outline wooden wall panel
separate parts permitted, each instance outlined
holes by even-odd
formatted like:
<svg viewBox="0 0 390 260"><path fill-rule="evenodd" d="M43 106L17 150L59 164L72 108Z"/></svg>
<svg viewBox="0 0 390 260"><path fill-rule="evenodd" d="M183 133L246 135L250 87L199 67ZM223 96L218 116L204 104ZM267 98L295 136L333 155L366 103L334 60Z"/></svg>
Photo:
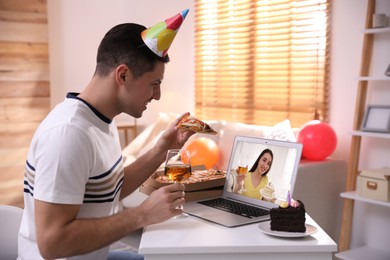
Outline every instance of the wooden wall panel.
<svg viewBox="0 0 390 260"><path fill-rule="evenodd" d="M49 98L38 98L35 97L31 98L8 98L0 99L0 108L1 106L0 115L0 122L5 121L10 123L25 122L39 122L46 116L48 112L48 108L47 106L49 102Z"/></svg>
<svg viewBox="0 0 390 260"><path fill-rule="evenodd" d="M29 145L33 134L36 128L49 111L50 107L50 94L48 60L47 9L46 0L0 0L0 7L0 136L0 204L5 204L23 207L23 184L24 166Z"/></svg>
<svg viewBox="0 0 390 260"><path fill-rule="evenodd" d="M46 23L46 13L39 13L23 12L19 11L17 12L0 10L0 21L17 22L37 23L44 24Z"/></svg>
<svg viewBox="0 0 390 260"><path fill-rule="evenodd" d="M1 32L0 37L0 41L8 41L25 42L40 43L47 42L47 25L39 24L28 23L18 22L0 22L0 30Z"/></svg>
<svg viewBox="0 0 390 260"><path fill-rule="evenodd" d="M48 97L50 93L50 87L48 81L31 81L33 80L25 81L20 81L16 82L16 81L5 80L0 82L0 95L2 98L23 97Z"/></svg>
<svg viewBox="0 0 390 260"><path fill-rule="evenodd" d="M23 58L27 60L33 59L36 60L44 60L48 61L48 48L47 44L33 44L29 43L11 42L0 42L0 58Z"/></svg>
<svg viewBox="0 0 390 260"><path fill-rule="evenodd" d="M0 10L13 11L20 13L36 13L45 14L46 16L47 10L47 1L45 0L3 0L1 1L0 2ZM46 19L45 22L46 24Z"/></svg>

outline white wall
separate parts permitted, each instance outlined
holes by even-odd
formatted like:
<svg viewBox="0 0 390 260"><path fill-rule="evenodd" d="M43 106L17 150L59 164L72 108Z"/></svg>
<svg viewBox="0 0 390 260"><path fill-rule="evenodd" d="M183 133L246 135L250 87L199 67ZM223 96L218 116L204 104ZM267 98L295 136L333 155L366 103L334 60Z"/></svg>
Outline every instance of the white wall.
<svg viewBox="0 0 390 260"><path fill-rule="evenodd" d="M166 66L165 78L162 87L162 97L160 101L153 101L138 122L141 127L149 124L155 120L159 112L171 112L182 113L186 111L194 113L194 0L170 0L160 1L146 0L142 1L130 0L117 0L113 1L103 0L58 0L48 2L51 100L53 106L62 100L68 91L81 91L91 78L94 71L96 51L100 40L109 29L118 23L131 22L141 23L148 27L153 25L187 8L191 9L178 34L169 52L172 61ZM349 155L350 136L348 132L352 129L357 82L355 77L359 74L363 35L360 30L364 27L366 7L366 0L339 0L332 2L331 70L330 75L331 90L330 97L330 123L337 133L338 139L338 144L333 156L347 160ZM376 166L389 166L387 156L382 155L388 142L380 140L380 149L371 153ZM377 66L385 69L390 60L390 48L382 48L381 52L374 61ZM382 104L390 99L389 89L382 88L380 95L370 97L371 103ZM384 12L390 13L390 1L378 1L378 9ZM121 115L118 121L129 120L129 117ZM367 144L378 143L378 140L368 140ZM363 168L367 162L363 160Z"/></svg>
<svg viewBox="0 0 390 260"><path fill-rule="evenodd" d="M53 106L61 101L68 91L81 91L91 78L95 67L95 56L98 45L105 32L118 23L131 22L141 23L149 27L187 8L191 9L169 52L172 61L167 65L162 88L162 99L158 102L154 101L145 112L143 118L137 121L142 125L148 125L156 119L158 112L172 112L181 113L187 111L194 113L194 0L167 0L161 1L145 0L141 1L129 0L117 0L113 1L103 0L57 0L48 2L51 99ZM334 156L348 161L351 136L348 134L352 128L357 86L356 78L359 73L363 35L361 31L364 27L367 0L332 0L331 61L330 81L331 85L330 101L330 123L337 133L338 143ZM361 162L361 168L390 166L389 157L390 140L376 139L363 140L362 149L365 153ZM385 70L390 61L389 34L380 37L380 52L374 53L373 63L377 74ZM376 83L375 90L380 93L376 95L369 94L369 104L389 104L390 96L390 89L387 83ZM365 243L386 243L386 238L371 236L374 242L366 241L370 236L364 236L367 226L363 229L356 225L361 222L357 221L354 228L359 236L353 237L352 246L359 245ZM357 206L357 210L364 223L371 222L369 228L376 230L381 230L380 225L389 226L380 213L372 217L363 215L365 210ZM378 9L390 16L390 1L380 0L377 4ZM126 116L119 119L126 120ZM378 218L383 220L378 222Z"/></svg>
<svg viewBox="0 0 390 260"><path fill-rule="evenodd" d="M338 136L338 144L334 156L348 159L351 137L348 133L352 130L356 96L358 83L356 79L359 74L362 53L363 35L362 30L365 25L367 0L340 0L336 1L332 1L332 19L331 64L330 123L335 130ZM388 159L390 155L388 148L390 145L390 140L376 139L364 139L362 143L362 151L371 151L363 156L360 164L361 168L372 167L390 167ZM374 70L372 75L378 76L382 76L387 67L390 62L390 34L374 36L379 40L379 46L375 46L374 56L372 62ZM372 89L379 90L379 95L368 94L368 104L385 104L389 105L390 95L390 88L383 87L390 84L387 82L375 82ZM383 12L390 16L390 1L384 0L377 0L377 8L378 12ZM379 148L375 149L369 149L374 146Z"/></svg>
<svg viewBox="0 0 390 260"><path fill-rule="evenodd" d="M141 1L135 0L85 0L81 1L75 0L48 1L50 71L51 93L51 102L52 106L62 101L68 91L80 92L87 84L94 73L97 48L105 33L116 24L131 22L142 24L149 27L174 15L187 8L190 10L175 39L169 51L171 61L167 64L162 89L162 98L159 102L154 101L148 106L148 110L144 112L142 119L138 120L138 124L146 125L154 121L159 112L170 112L183 113L187 111L194 112L194 89L193 85L194 79L194 49L193 45L194 39L194 9L192 0L169 0L159 1L145 0ZM129 120L126 116L121 115L118 121Z"/></svg>

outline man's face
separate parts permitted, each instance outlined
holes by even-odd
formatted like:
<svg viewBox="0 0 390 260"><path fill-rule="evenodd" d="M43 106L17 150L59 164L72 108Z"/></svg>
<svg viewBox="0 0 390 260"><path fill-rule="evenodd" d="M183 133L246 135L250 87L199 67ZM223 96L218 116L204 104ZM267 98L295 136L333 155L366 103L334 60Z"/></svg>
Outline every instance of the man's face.
<svg viewBox="0 0 390 260"><path fill-rule="evenodd" d="M161 62L157 62L153 71L147 72L140 77L136 79L132 79L125 83L126 89L124 97L119 97L121 100L122 107L122 111L136 118L140 118L145 110L147 109L147 105L154 99L159 100L161 96L161 91L160 87L164 76L165 64Z"/></svg>

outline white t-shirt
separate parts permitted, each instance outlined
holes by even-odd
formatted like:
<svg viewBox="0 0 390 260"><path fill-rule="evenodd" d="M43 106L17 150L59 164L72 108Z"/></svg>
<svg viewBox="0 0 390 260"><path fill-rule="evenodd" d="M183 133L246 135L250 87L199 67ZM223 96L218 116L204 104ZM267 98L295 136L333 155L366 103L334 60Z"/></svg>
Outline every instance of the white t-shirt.
<svg viewBox="0 0 390 260"><path fill-rule="evenodd" d="M97 218L113 214L117 206L123 181L123 164L117 128L114 123L86 102L78 98L75 94L69 93L64 101L53 109L40 125L33 137L26 161L24 181L24 199L25 207L19 234L19 259L42 259L38 250L36 242L34 211L34 199L53 203L81 205L77 218ZM69 258L67 259L106 259L109 247L106 247L88 254Z"/></svg>

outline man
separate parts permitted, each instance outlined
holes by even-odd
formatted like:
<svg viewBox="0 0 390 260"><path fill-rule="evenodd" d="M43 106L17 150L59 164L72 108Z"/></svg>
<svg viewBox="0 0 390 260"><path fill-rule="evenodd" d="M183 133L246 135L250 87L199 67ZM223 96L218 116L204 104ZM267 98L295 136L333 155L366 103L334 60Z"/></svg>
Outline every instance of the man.
<svg viewBox="0 0 390 260"><path fill-rule="evenodd" d="M177 123L186 113L167 129L152 149L128 167L123 168L120 143L117 130L112 118L123 112L137 118L141 117L149 102L160 99L160 86L163 79L165 64L170 60L166 53L174 37L170 33L169 44L164 46L165 52L161 52L160 47L150 46L150 37L157 37L156 31L153 27L145 31L146 27L136 24L122 24L114 27L103 38L98 49L96 70L92 79L81 93L69 93L64 101L53 109L40 125L33 138L27 157L24 186L25 208L19 236L19 259L46 259L61 258L84 259L106 259L110 244L120 239L133 231L148 225L164 221L182 213L178 207L184 203L184 187L180 184L175 184L161 188L153 193L138 207L115 212L118 202L139 187L164 161L167 149L180 148L193 133L177 129ZM177 31L188 10L173 17ZM153 30L154 35L148 34L148 30ZM171 30L168 23L166 30Z"/></svg>

